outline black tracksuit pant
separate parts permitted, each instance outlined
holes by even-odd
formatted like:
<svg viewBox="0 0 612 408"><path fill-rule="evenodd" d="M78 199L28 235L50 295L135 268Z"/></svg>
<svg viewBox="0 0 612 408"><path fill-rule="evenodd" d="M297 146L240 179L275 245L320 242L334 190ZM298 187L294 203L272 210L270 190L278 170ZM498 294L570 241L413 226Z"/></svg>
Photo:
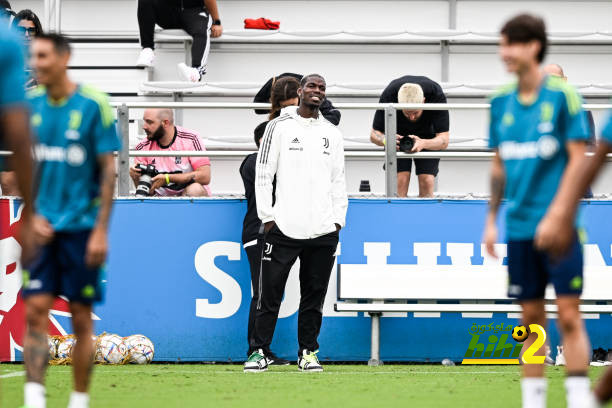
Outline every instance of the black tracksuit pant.
<svg viewBox="0 0 612 408"><path fill-rule="evenodd" d="M205 73L210 47L210 29L212 25L212 20L210 16L203 6L195 7L190 4L184 8L167 0L138 0L138 5L137 16L139 24L141 44L142 48L149 48L154 49L154 28L156 24L165 29L183 29L194 38L191 51L192 62L192 66L199 69L201 73Z"/></svg>
<svg viewBox="0 0 612 408"><path fill-rule="evenodd" d="M250 340L251 350L259 349L268 350L272 340L287 279L291 268L298 256L300 260L300 268L299 275L301 296L298 315L298 340L299 346L298 355L301 355L303 350L316 351L319 347L317 340L320 331L322 320L322 311L331 273L334 263L339 234L335 232L312 239L293 239L283 234L276 225L264 236L262 248L261 271L257 288L258 294L253 336Z"/></svg>
<svg viewBox="0 0 612 408"><path fill-rule="evenodd" d="M262 240L257 238L257 244L246 247L245 249L249 263L250 268L251 280L253 288L253 294L251 300L248 319L248 326L247 337L249 348L247 356L251 354L253 350L252 350L250 345L254 342L253 338L257 304L258 304L259 293L258 288L259 277L261 268L261 256ZM269 348L263 351L269 354Z"/></svg>

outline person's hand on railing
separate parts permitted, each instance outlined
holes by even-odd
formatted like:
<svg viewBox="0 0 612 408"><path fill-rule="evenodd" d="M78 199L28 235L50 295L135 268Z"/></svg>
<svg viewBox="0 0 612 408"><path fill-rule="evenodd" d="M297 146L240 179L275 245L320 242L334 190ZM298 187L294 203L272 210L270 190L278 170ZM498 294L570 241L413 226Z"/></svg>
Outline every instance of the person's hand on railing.
<svg viewBox="0 0 612 408"><path fill-rule="evenodd" d="M211 30L211 37L213 38L217 38L221 36L223 32L223 26L219 24L220 25L212 25Z"/></svg>
<svg viewBox="0 0 612 408"><path fill-rule="evenodd" d="M425 144L424 140L417 136L413 135L408 135L414 142L411 152L416 153L421 151L425 148Z"/></svg>

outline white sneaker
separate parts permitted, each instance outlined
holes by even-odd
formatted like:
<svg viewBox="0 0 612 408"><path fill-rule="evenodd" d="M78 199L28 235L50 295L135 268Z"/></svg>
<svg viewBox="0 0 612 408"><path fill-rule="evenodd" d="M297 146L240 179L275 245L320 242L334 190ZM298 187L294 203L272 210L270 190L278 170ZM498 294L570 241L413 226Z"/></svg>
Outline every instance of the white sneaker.
<svg viewBox="0 0 612 408"><path fill-rule="evenodd" d="M555 364L557 366L565 366L566 364L566 360L563 354L563 346L557 346L557 348L558 352L556 357Z"/></svg>
<svg viewBox="0 0 612 408"><path fill-rule="evenodd" d="M150 48L144 48L141 52L137 61L136 66L141 67L150 67L153 65L154 57L154 53L152 49Z"/></svg>
<svg viewBox="0 0 612 408"><path fill-rule="evenodd" d="M180 76L182 80L195 83L200 81L201 77L199 70L197 68L189 67L184 63L179 63L177 67Z"/></svg>
<svg viewBox="0 0 612 408"><path fill-rule="evenodd" d="M298 359L298 370L304 372L322 372L323 368L320 363L316 355L319 351L311 352L307 350L303 350L303 354Z"/></svg>

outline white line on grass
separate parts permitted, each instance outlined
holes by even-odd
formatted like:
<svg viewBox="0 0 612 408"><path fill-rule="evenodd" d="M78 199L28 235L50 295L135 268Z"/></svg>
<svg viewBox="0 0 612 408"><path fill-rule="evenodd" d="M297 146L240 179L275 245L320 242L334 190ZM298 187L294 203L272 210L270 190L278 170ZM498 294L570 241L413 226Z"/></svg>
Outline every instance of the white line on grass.
<svg viewBox="0 0 612 408"><path fill-rule="evenodd" d="M289 375L293 374L302 375L315 375L319 374L336 375L402 375L423 374L427 375L434 374L496 374L517 375L519 372L504 371L500 372L494 371L476 371L472 372L468 371L386 371L325 371L322 373L306 373L295 370L296 371L273 371L269 370L264 373L245 373L241 370L224 371L218 370L213 371L209 370L138 370L130 369L126 374L215 374L219 375L228 374L239 374L243 375L250 374L260 374L265 375L272 374ZM112 373L118 374L117 367L96 367L95 372ZM56 368L51 374L56 372L65 373L71 373L70 369L65 370Z"/></svg>
<svg viewBox="0 0 612 408"><path fill-rule="evenodd" d="M17 377L25 375L25 371L20 371L16 372L12 372L7 374L4 374L0 375L0 379L5 378Z"/></svg>

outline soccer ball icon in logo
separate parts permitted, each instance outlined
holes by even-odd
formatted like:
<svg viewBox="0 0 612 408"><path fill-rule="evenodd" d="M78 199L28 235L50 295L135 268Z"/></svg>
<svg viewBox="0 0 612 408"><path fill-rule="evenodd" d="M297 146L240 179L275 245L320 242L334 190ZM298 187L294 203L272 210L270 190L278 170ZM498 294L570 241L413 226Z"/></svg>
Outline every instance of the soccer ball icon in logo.
<svg viewBox="0 0 612 408"><path fill-rule="evenodd" d="M515 326L513 329L512 333L512 337L515 341L520 342L524 342L527 338L529 335L529 333L526 327L521 325L522 326Z"/></svg>

